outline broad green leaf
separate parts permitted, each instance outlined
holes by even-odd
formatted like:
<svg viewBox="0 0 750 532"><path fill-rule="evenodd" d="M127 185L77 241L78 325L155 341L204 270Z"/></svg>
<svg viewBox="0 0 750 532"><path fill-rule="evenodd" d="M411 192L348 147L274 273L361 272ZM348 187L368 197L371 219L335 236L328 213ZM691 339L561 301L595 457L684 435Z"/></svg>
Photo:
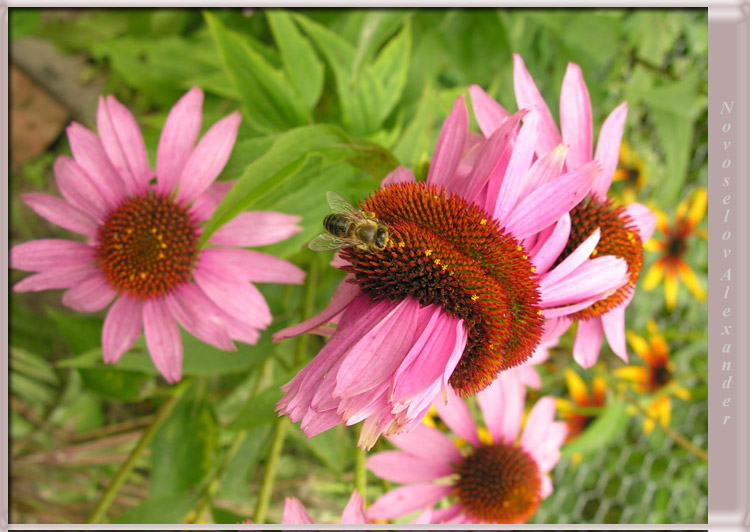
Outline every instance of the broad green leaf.
<svg viewBox="0 0 750 532"><path fill-rule="evenodd" d="M303 446L324 465L333 471L338 472L346 471L351 461L354 442L351 436L351 431L352 430L340 425L308 439L297 427L288 431L287 434Z"/></svg>
<svg viewBox="0 0 750 532"><path fill-rule="evenodd" d="M237 415L226 427L230 429L250 429L272 423L278 419L275 409L276 403L281 399L282 393L278 386L271 386L257 395L252 399L241 409Z"/></svg>
<svg viewBox="0 0 750 532"><path fill-rule="evenodd" d="M426 85L415 114L394 149L394 153L401 163L413 170L422 159L429 159L436 142L439 130L439 120L442 116L435 90Z"/></svg>
<svg viewBox="0 0 750 532"><path fill-rule="evenodd" d="M569 457L576 453L580 453L584 455L605 447L624 434L627 427L629 418L626 412L626 403L611 401L606 407L602 413L590 424L586 430L570 443L563 446L561 450L561 456Z"/></svg>
<svg viewBox="0 0 750 532"><path fill-rule="evenodd" d="M195 397L195 394L188 393L177 404L169 417L155 434L151 444L151 497L159 497L179 494L197 485L212 468L218 441L218 429L216 419L209 402Z"/></svg>
<svg viewBox="0 0 750 532"><path fill-rule="evenodd" d="M275 139L272 135L267 137L257 137L238 140L235 145L228 161L221 173L218 179L225 180L234 180L239 178L244 172L247 166L259 158L270 149Z"/></svg>
<svg viewBox="0 0 750 532"><path fill-rule="evenodd" d="M147 376L140 372L126 371L121 369L99 368L80 368L78 371L81 376L83 383L90 389L105 398L125 402L134 402L142 399L141 394L142 386Z"/></svg>
<svg viewBox="0 0 750 532"><path fill-rule="evenodd" d="M401 98L407 80L410 62L412 37L411 24L407 21L400 33L389 41L372 65L373 76L383 85L384 97L381 107L380 119L384 120Z"/></svg>
<svg viewBox="0 0 750 532"><path fill-rule="evenodd" d="M318 156L327 161L333 162L343 160L355 154L346 135L337 127L325 125L313 125L294 129L279 136L271 149L247 167L244 173L218 206L206 224L201 237L201 244L205 243L213 232L243 211L249 208L294 176L302 168L309 157Z"/></svg>
<svg viewBox="0 0 750 532"><path fill-rule="evenodd" d="M628 41L637 50L637 56L652 65L657 67L662 65L668 53L675 46L675 39L680 31L679 26L667 11L657 10L650 10L646 11L637 11L625 20L624 27L627 31Z"/></svg>
<svg viewBox="0 0 750 532"><path fill-rule="evenodd" d="M363 136L375 132L382 123L381 110L385 95L382 86L368 68L362 68L355 77L354 69L355 51L351 45L330 30L300 15L295 15L295 20L302 26L318 47L330 64L335 76L338 95L342 111L342 120L347 129L356 135Z"/></svg>
<svg viewBox="0 0 750 532"><path fill-rule="evenodd" d="M248 431L248 432L238 451L230 462L222 479L219 493L224 497L234 501L246 504L252 495L249 489L249 482L257 481L260 477L260 473L255 467L262 457L269 443L269 438L271 430L271 426L259 426Z"/></svg>
<svg viewBox="0 0 750 532"><path fill-rule="evenodd" d="M141 89L157 102L166 107L173 105L191 85L187 80L199 75L211 74L217 70L217 55L215 50L209 46L202 45L203 41L186 39L174 36L158 39L127 37L104 40L93 45L90 52L99 59L109 58L112 69L117 72L128 86Z"/></svg>
<svg viewBox="0 0 750 532"><path fill-rule="evenodd" d="M693 132L693 121L685 116L676 114L660 109L653 109L649 115L653 121L665 155L668 177L656 192L658 198L657 203L661 205L675 205L682 195L683 185L687 176L687 171L691 149L691 143Z"/></svg>
<svg viewBox="0 0 750 532"><path fill-rule="evenodd" d="M181 494L162 497L155 497L147 499L134 508L130 509L119 516L113 522L121 524L135 523L144 524L168 524L183 523L191 510L193 510L199 499L199 495L189 495Z"/></svg>
<svg viewBox="0 0 750 532"><path fill-rule="evenodd" d="M81 354L101 345L101 334L103 323L102 319L85 315L68 313L63 313L48 307L47 314L57 326L60 335L74 354Z"/></svg>
<svg viewBox="0 0 750 532"><path fill-rule="evenodd" d="M324 69L323 64L318 58L309 40L301 34L288 13L280 10L267 10L266 14L275 40L278 45L286 74L309 109L313 109L320 97L323 86L324 76Z"/></svg>
<svg viewBox="0 0 750 532"><path fill-rule="evenodd" d="M27 375L13 371L9 381L10 395L18 397L30 405L41 406L45 408L52 406L56 398L57 393L53 387L46 383L37 381L36 379L28 377Z"/></svg>
<svg viewBox="0 0 750 532"><path fill-rule="evenodd" d="M246 121L260 131L268 133L283 131L312 121L309 111L297 96L283 73L271 65L243 39L229 30L211 13L203 12L223 65L238 92L241 96L243 104L243 115Z"/></svg>
<svg viewBox="0 0 750 532"><path fill-rule="evenodd" d="M355 58L352 71L356 74L364 65L369 64L376 53L389 38L404 24L404 20L411 16L411 11L399 9L361 10L359 18L353 12L345 34L351 34L353 39L349 42L356 42Z"/></svg>
<svg viewBox="0 0 750 532"><path fill-rule="evenodd" d="M688 118L693 119L698 109L695 108L695 104L699 97L698 90L698 73L693 73L678 81L659 86L646 90L640 91L642 100L654 109L665 111Z"/></svg>

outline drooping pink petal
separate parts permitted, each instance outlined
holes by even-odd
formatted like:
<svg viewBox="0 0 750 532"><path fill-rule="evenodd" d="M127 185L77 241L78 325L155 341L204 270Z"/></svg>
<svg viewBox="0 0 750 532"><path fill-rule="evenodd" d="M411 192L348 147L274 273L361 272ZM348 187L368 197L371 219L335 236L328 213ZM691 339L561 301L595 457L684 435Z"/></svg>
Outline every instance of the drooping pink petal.
<svg viewBox="0 0 750 532"><path fill-rule="evenodd" d="M470 85L469 90L473 111L480 129L485 137L489 138L500 125L504 121L511 115L503 107L485 92L482 88L477 85Z"/></svg>
<svg viewBox="0 0 750 532"><path fill-rule="evenodd" d="M601 232L598 226L572 253L546 275L542 283L546 286L550 286L558 282L570 274L587 260L595 249L599 242Z"/></svg>
<svg viewBox="0 0 750 532"><path fill-rule="evenodd" d="M118 205L121 200L126 197L126 189L121 177L110 161L98 136L93 132L78 123L74 122L66 129L74 159L87 175L107 202L110 207Z"/></svg>
<svg viewBox="0 0 750 532"><path fill-rule="evenodd" d="M334 395L342 397L364 392L377 386L387 379L392 377L406 355L412 343L419 305L415 299L408 298L392 306L392 310L359 339L351 348L351 352L344 361L336 374L336 384ZM378 356L378 364L372 365L373 356Z"/></svg>
<svg viewBox="0 0 750 532"><path fill-rule="evenodd" d="M28 205L39 215L51 222L59 226L72 231L89 236L95 236L97 231L97 224L90 216L68 202L62 199L42 193L29 193L20 195L24 202Z"/></svg>
<svg viewBox="0 0 750 532"><path fill-rule="evenodd" d="M571 219L569 213L565 213L558 221L549 237L545 241L543 245L539 247L537 252L529 252L531 260L540 275L547 272L557 259L565 248L567 244L571 228Z"/></svg>
<svg viewBox="0 0 750 532"><path fill-rule="evenodd" d="M72 267L82 267L92 262L95 256L95 252L93 248L85 244L69 240L55 239L40 239L16 245L9 251L9 264L11 268L26 271L42 271L53 269Z"/></svg>
<svg viewBox="0 0 750 532"><path fill-rule="evenodd" d="M494 219L504 221L518 201L520 192L523 186L524 177L531 165L538 136L538 128L539 114L535 110L526 115L511 154L506 171L499 190L494 210Z"/></svg>
<svg viewBox="0 0 750 532"><path fill-rule="evenodd" d="M277 342L312 330L331 321L337 315L343 312L346 308L361 292L357 284L352 282L353 276L350 274L344 278L329 302L328 305L324 311L303 322L291 327L281 330L274 334L273 341Z"/></svg>
<svg viewBox="0 0 750 532"><path fill-rule="evenodd" d="M209 248L202 251L203 258L209 259L215 264L221 264L233 269L240 278L253 282L262 282L296 284L302 284L306 273L296 266L285 260L258 251L232 248Z"/></svg>
<svg viewBox="0 0 750 532"><path fill-rule="evenodd" d="M541 473L548 473L561 458L560 449L566 438L568 433L566 423L556 422L551 423L543 440L538 447L534 449L533 455Z"/></svg>
<svg viewBox="0 0 750 532"><path fill-rule="evenodd" d="M143 320L143 303L124 295L118 298L107 313L102 330L102 345L104 363L114 364L132 347L141 333Z"/></svg>
<svg viewBox="0 0 750 532"><path fill-rule="evenodd" d="M452 388L448 388L447 399L447 403L440 398L435 401L434 405L440 417L452 431L476 447L481 446L477 431L477 427L465 402L454 392Z"/></svg>
<svg viewBox="0 0 750 532"><path fill-rule="evenodd" d="M91 180L75 161L66 156L59 156L53 165L57 186L64 198L72 205L89 214L96 220L100 222L104 219L110 208L105 198Z"/></svg>
<svg viewBox="0 0 750 532"><path fill-rule="evenodd" d="M97 127L105 152L124 182L126 190L129 195L136 195L146 191L151 175L147 153L143 137L134 117L127 108L110 95L105 98L100 97L97 115Z"/></svg>
<svg viewBox="0 0 750 532"><path fill-rule="evenodd" d="M367 460L367 467L377 476L388 481L403 483L411 483L428 482L455 473L454 469L449 463L434 459L430 460L420 458L398 451L385 451L371 455Z"/></svg>
<svg viewBox="0 0 750 532"><path fill-rule="evenodd" d="M195 283L186 283L165 297L166 304L170 312L177 320L184 329L197 338L208 344L227 351L235 351L236 348L231 339L218 309Z"/></svg>
<svg viewBox="0 0 750 532"><path fill-rule="evenodd" d="M493 438L493 443L498 444L502 442L508 444L513 443L518 435L523 415L524 403L526 394L523 384L512 374L510 379L505 375L510 372L502 372L488 387L478 393L476 397L484 418L485 424Z"/></svg>
<svg viewBox="0 0 750 532"><path fill-rule="evenodd" d="M604 256L591 259L563 279L553 284L546 283L544 278L540 284L540 293L542 300L542 305L546 308L561 305L567 305L574 304L586 299L597 296L601 298L628 283L627 264L623 259L613 256Z"/></svg>
<svg viewBox="0 0 750 532"><path fill-rule="evenodd" d="M364 509L364 501L359 493L355 488L342 514L340 524L368 524Z"/></svg>
<svg viewBox="0 0 750 532"><path fill-rule="evenodd" d="M202 114L203 92L197 87L193 87L172 107L161 133L157 154L156 172L157 176L157 191L166 194L171 194L177 186L179 178L188 159L193 150L201 128Z"/></svg>
<svg viewBox="0 0 750 532"><path fill-rule="evenodd" d="M188 203L194 200L208 188L216 179L228 160L235 142L241 118L240 114L235 111L212 126L203 136L185 164L180 176L177 200L184 203Z"/></svg>
<svg viewBox="0 0 750 532"><path fill-rule="evenodd" d="M62 301L63 304L75 310L83 312L95 312L100 310L109 304L116 295L115 290L111 287L103 276L99 274L88 278L69 289L63 294Z"/></svg>
<svg viewBox="0 0 750 532"><path fill-rule="evenodd" d="M413 172L409 169L403 166L399 166L393 170L385 177L381 183L381 187L388 185L402 183L411 183L415 182L415 178Z"/></svg>
<svg viewBox="0 0 750 532"><path fill-rule="evenodd" d="M300 501L295 498L286 498L281 523L284 524L315 524Z"/></svg>
<svg viewBox="0 0 750 532"><path fill-rule="evenodd" d="M93 265L86 265L84 266L75 266L71 267L50 269L31 275L14 285L13 289L17 292L40 291L54 289L66 289L78 284L87 278L99 274Z"/></svg>
<svg viewBox="0 0 750 532"><path fill-rule="evenodd" d="M539 134L539 139L536 153L539 157L552 150L561 143L561 137L547 104L539 92L520 55L514 53L514 87L518 109L535 109L540 113Z"/></svg>
<svg viewBox="0 0 750 532"><path fill-rule="evenodd" d="M190 205L189 209L191 213L197 220L202 221L207 220L235 183L235 181L215 181Z"/></svg>
<svg viewBox="0 0 750 532"><path fill-rule="evenodd" d="M229 314L217 307L217 311L221 317L222 322L232 340L243 342L254 346L258 341L260 337L260 333L258 329L253 327Z"/></svg>
<svg viewBox="0 0 750 532"><path fill-rule="evenodd" d="M238 282L234 277L232 270L210 261L210 255L201 254L196 265L193 275L198 285L213 302L223 310L241 321L255 328L265 328L271 323L272 319L268 306L262 294L250 282Z"/></svg>
<svg viewBox="0 0 750 532"><path fill-rule="evenodd" d="M460 503L455 504L445 508L433 510L432 515L431 523L438 524L446 523L459 516L464 506Z"/></svg>
<svg viewBox="0 0 750 532"><path fill-rule="evenodd" d="M453 486L449 485L419 484L415 484L397 488L388 492L373 503L366 512L369 519L375 521L391 519L418 510L435 503L448 494L453 490Z"/></svg>
<svg viewBox="0 0 750 532"><path fill-rule="evenodd" d="M513 233L516 238L522 239L549 226L581 201L589 191L599 171L598 163L590 162L576 170L570 172L539 188L520 201L510 214L505 224L506 229Z"/></svg>
<svg viewBox="0 0 750 532"><path fill-rule="evenodd" d="M433 519L433 509L431 506L427 506L412 522L411 520L410 524L428 524L432 523Z"/></svg>
<svg viewBox="0 0 750 532"><path fill-rule="evenodd" d="M601 127L594 157L601 164L601 171L592 189L592 196L600 201L604 201L612 181L618 161L621 140L627 115L627 103L623 102L611 112Z"/></svg>
<svg viewBox="0 0 750 532"><path fill-rule="evenodd" d="M610 347L615 354L625 362L628 362L628 357L625 339L625 310L632 298L632 292L628 298L617 306L602 315L601 318L603 329Z"/></svg>
<svg viewBox="0 0 750 532"><path fill-rule="evenodd" d="M592 366L598 358L603 336L603 327L601 317L595 317L591 319L579 321L573 351L574 359L584 368L588 368Z"/></svg>
<svg viewBox="0 0 750 532"><path fill-rule="evenodd" d="M447 187L449 186L466 147L468 132L468 114L465 102L465 97L462 95L456 99L451 112L443 124L430 165L426 183Z"/></svg>
<svg viewBox="0 0 750 532"><path fill-rule="evenodd" d="M446 372L449 376L455 368L465 347L467 334L463 327L462 321L445 313L439 305L431 305L431 316L425 328L419 335L396 372L395 376L392 397L393 402L404 403L425 391L430 385L439 380ZM452 359L452 367L447 367Z"/></svg>
<svg viewBox="0 0 750 532"><path fill-rule="evenodd" d="M415 456L427 459L438 459L447 463L456 462L461 458L460 452L450 439L442 432L432 427L423 424L419 424L412 430L388 437L389 441L404 451Z"/></svg>
<svg viewBox="0 0 750 532"><path fill-rule="evenodd" d="M563 143L570 147L567 158L567 168L575 169L592 160L593 133L591 105L588 91L580 67L573 63L568 63L567 69L562 85L560 103L560 118Z"/></svg>
<svg viewBox="0 0 750 532"><path fill-rule="evenodd" d="M262 246L275 243L284 240L302 230L297 224L302 217L267 211L252 211L242 213L216 231L210 238L209 242L216 245L245 247L252 246Z"/></svg>
<svg viewBox="0 0 750 532"><path fill-rule="evenodd" d="M176 323L164 301L159 299L152 299L144 302L143 313L144 334L150 355L155 365L163 377L170 383L178 382L182 375L182 358L183 354L181 340Z"/></svg>
<svg viewBox="0 0 750 532"><path fill-rule="evenodd" d="M626 207L625 212L633 221L636 225L642 242L645 242L650 239L655 229L657 217L651 209L639 203L632 203Z"/></svg>

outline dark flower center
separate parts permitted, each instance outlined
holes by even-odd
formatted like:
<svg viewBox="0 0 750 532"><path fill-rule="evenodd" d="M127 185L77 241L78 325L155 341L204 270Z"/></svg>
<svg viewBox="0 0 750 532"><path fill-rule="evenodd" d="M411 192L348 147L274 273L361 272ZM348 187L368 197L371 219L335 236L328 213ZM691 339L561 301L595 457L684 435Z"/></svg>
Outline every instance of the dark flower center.
<svg viewBox="0 0 750 532"><path fill-rule="evenodd" d="M591 257L613 255L624 259L627 263L629 282L607 297L584 309L568 316L572 320L586 320L600 316L622 303L631 293L639 277L643 261L643 247L637 227L631 218L626 214L623 206L614 206L610 199L602 202L589 197L570 211L571 221L571 232L567 245L555 263L557 265L570 255L576 248L598 228L600 229L600 240Z"/></svg>
<svg viewBox="0 0 750 532"><path fill-rule="evenodd" d="M670 257L677 258L681 257L687 248L686 244L685 239L679 236L675 235L668 238L667 249L667 255Z"/></svg>
<svg viewBox="0 0 750 532"><path fill-rule="evenodd" d="M195 261L198 241L197 224L190 216L186 208L179 206L167 197L150 192L141 196L131 197L111 213L98 231L97 263L111 285L116 289L138 299L143 300L164 295L189 278Z"/></svg>
<svg viewBox="0 0 750 532"><path fill-rule="evenodd" d="M379 220L387 225L391 233L389 244L382 252L369 253L347 248L341 256L352 264L348 268L362 290L374 300L387 299L398 301L410 296L423 305L438 304L450 315L462 319L469 337L462 358L450 378L450 384L462 394L471 395L488 386L501 371L522 363L532 355L541 338L544 323L539 306L538 280L532 265L518 241L499 227L497 222L475 205L438 187L421 183L404 183L382 187L361 203L362 209L375 213Z"/></svg>
<svg viewBox="0 0 750 532"><path fill-rule="evenodd" d="M522 523L532 516L538 507L541 499L541 474L535 461L520 447L501 444L492 446L479 447L474 454L465 458L463 462L454 466L460 477L456 484L456 493L466 512L475 519L487 523Z"/></svg>
<svg viewBox="0 0 750 532"><path fill-rule="evenodd" d="M660 364L651 368L651 385L653 392L659 389L665 385L670 381L672 375L668 368L664 364Z"/></svg>

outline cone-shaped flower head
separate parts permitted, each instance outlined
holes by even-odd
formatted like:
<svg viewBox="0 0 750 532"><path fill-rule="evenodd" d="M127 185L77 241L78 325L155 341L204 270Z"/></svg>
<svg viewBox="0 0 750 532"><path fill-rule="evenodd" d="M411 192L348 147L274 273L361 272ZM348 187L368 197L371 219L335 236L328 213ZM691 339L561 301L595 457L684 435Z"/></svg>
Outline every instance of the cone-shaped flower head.
<svg viewBox="0 0 750 532"><path fill-rule="evenodd" d="M558 147L532 162L538 136L538 115L522 111L504 119L488 139L469 134L465 98L459 97L441 130L426 183L417 183L411 171L399 167L359 206L389 227L390 238L384 250L364 252L353 247L344 249L334 262L349 273L325 311L306 322L277 333L275 340L314 330L334 320L339 324L321 353L287 385L278 409L296 421L302 419L302 429L310 436L343 421L350 424L366 419L359 444L370 447L381 432L393 434L419 422L438 392L447 397L447 382L461 394L470 395L488 386L500 372L526 362L540 345L545 329L544 318L557 318L576 312L615 291L627 282L627 263L615 256L588 259L600 238L598 228L564 260L556 261L567 243L570 231L568 211L585 197L599 172L598 163L591 162L574 171L562 173L566 150Z"/></svg>
<svg viewBox="0 0 750 532"><path fill-rule="evenodd" d="M227 161L235 141L241 116L235 112L213 125L196 144L201 129L203 92L194 87L172 108L160 137L155 176L149 165L143 137L132 114L112 96L100 99L97 118L99 135L74 122L67 130L73 158L60 156L53 165L57 184L64 200L41 193L25 194L22 199L47 220L86 237L86 243L70 240L36 240L15 246L10 253L10 267L35 273L15 285L16 292L65 289L62 304L82 312L98 312L112 302L101 333L104 362L115 363L132 346L142 331L154 364L169 383L182 379L182 346L177 323L194 336L221 349L235 350L233 339L254 344L272 319L266 302L252 282L302 283L304 272L287 262L243 247L269 244L286 238L299 231L298 217L269 212L244 212L216 232L208 241L215 247L202 249L198 245L202 222L208 219L232 184L215 181Z"/></svg>
<svg viewBox="0 0 750 532"><path fill-rule="evenodd" d="M438 430L423 424L408 433L387 438L400 450L377 453L368 458L367 466L374 474L388 481L406 484L385 494L367 510L368 517L375 520L390 519L416 511L426 504L434 504L446 497L453 504L433 512L433 523L522 523L534 514L541 500L552 494L552 483L548 474L560 458L560 448L568 432L564 423L554 421L555 406L553 397L543 397L533 406L519 439L524 409L525 389L510 373L506 372L476 396L486 427L477 427L466 403L457 396L450 396L447 405L441 399L434 403L440 418L458 437L452 439Z"/></svg>

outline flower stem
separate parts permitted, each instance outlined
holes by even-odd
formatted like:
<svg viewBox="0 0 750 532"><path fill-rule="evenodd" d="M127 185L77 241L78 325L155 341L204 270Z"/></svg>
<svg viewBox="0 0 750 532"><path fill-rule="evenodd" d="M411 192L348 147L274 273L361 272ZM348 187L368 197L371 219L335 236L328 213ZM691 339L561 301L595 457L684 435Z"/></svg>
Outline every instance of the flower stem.
<svg viewBox="0 0 750 532"><path fill-rule="evenodd" d="M289 423L286 417L282 417L277 420L274 430L272 442L258 495L256 506L253 519L256 524L264 524L269 505L271 495L279 457L282 451L286 430Z"/></svg>
<svg viewBox="0 0 750 532"><path fill-rule="evenodd" d="M316 255L311 261L308 270L300 315L301 322L307 320L312 314L315 301L315 293L317 286L319 271L319 260ZM302 366L309 342L309 335L304 334L298 337L294 360L294 368Z"/></svg>
<svg viewBox="0 0 750 532"><path fill-rule="evenodd" d="M160 408L154 417L150 425L146 428L137 444L130 453L113 480L98 503L87 521L88 524L96 524L101 521L140 456L164 421L168 418L176 404L192 383L192 379L185 379L175 387L171 396Z"/></svg>
<svg viewBox="0 0 750 532"><path fill-rule="evenodd" d="M355 482L355 488L359 493L366 505L366 485L367 487L365 460L367 452L355 446L355 462L354 466ZM361 433L363 424L361 424L358 433Z"/></svg>

